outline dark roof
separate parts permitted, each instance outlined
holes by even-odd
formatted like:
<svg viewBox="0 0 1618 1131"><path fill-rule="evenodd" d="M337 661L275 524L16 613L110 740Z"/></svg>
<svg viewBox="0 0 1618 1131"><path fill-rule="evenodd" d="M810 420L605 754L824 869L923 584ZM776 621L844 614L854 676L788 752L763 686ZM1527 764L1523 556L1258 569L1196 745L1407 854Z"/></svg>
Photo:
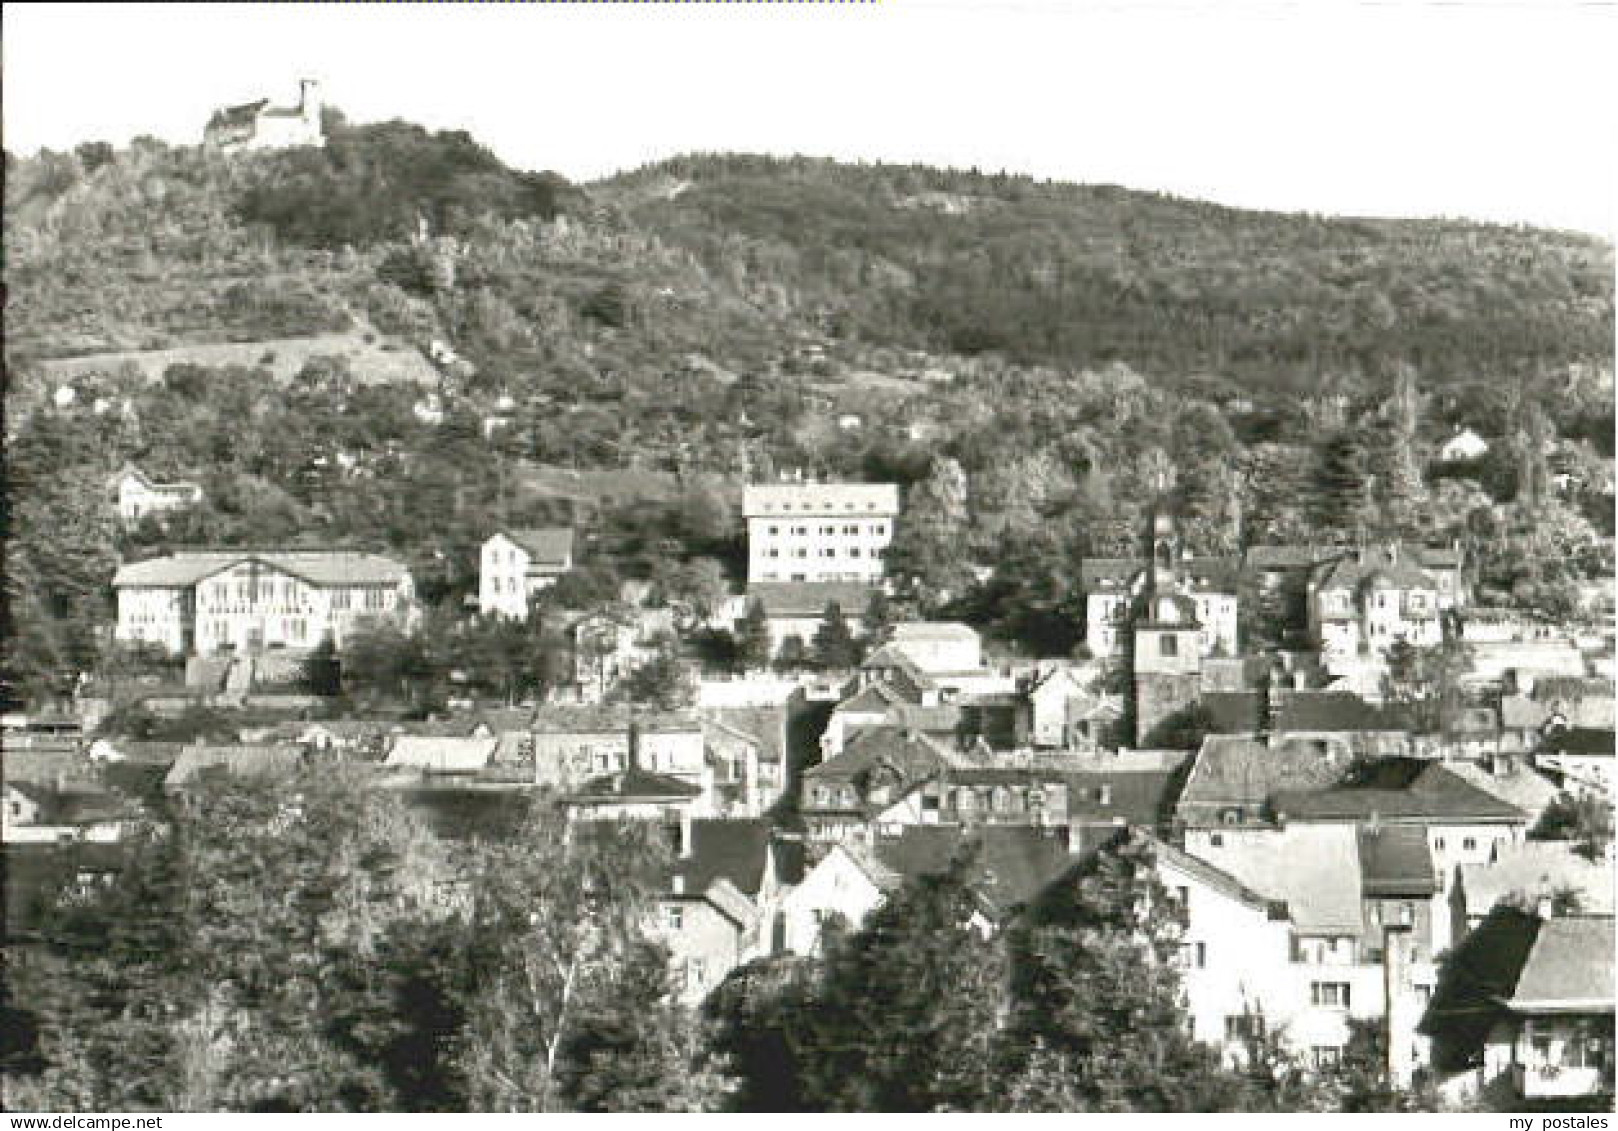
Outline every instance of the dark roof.
<svg viewBox="0 0 1618 1131"><path fill-rule="evenodd" d="M1416 564L1421 560L1402 548L1381 546L1348 551L1330 562L1322 564L1315 572L1315 580L1319 589L1348 588L1357 593L1366 587L1380 583L1403 589L1436 590L1436 582Z"/></svg>
<svg viewBox="0 0 1618 1131"><path fill-rule="evenodd" d="M308 763L303 748L293 745L229 745L209 746L199 744L186 747L168 771L164 783L166 789L177 789L199 779L217 776L251 779L290 778Z"/></svg>
<svg viewBox="0 0 1618 1131"><path fill-rule="evenodd" d="M633 722L642 732L676 732L700 730L700 721L695 714L684 712L652 711L629 705L556 705L541 707L534 715L531 726L535 734L578 734L627 733Z"/></svg>
<svg viewBox="0 0 1618 1131"><path fill-rule="evenodd" d="M112 749L126 761L158 765L170 765L177 759L185 744L181 742L167 742L114 738L106 740Z"/></svg>
<svg viewBox="0 0 1618 1131"><path fill-rule="evenodd" d="M1615 756L1615 731L1611 728L1571 727L1553 729L1545 737L1541 750L1546 753L1588 756Z"/></svg>
<svg viewBox="0 0 1618 1131"><path fill-rule="evenodd" d="M1172 792L1185 759L1168 769L1147 771L1126 769L1087 771L1062 775L1068 787L1068 820L1075 822L1098 821L1105 823L1122 822L1132 826L1153 829L1166 820ZM1105 786L1107 799L1104 803L1098 795Z"/></svg>
<svg viewBox="0 0 1618 1131"><path fill-rule="evenodd" d="M1080 565L1080 578L1081 588L1087 592L1106 582L1127 582L1144 566L1140 560L1129 558L1084 558Z"/></svg>
<svg viewBox="0 0 1618 1131"><path fill-rule="evenodd" d="M1357 831L1362 890L1366 896L1428 896L1438 891L1430 849L1425 830L1419 826L1380 826L1362 827Z"/></svg>
<svg viewBox="0 0 1618 1131"><path fill-rule="evenodd" d="M853 713L885 713L902 701L901 696L883 683L876 683L866 687L850 698L837 705L835 711Z"/></svg>
<svg viewBox="0 0 1618 1131"><path fill-rule="evenodd" d="M1402 820L1443 823L1470 821L1526 822L1527 816L1519 809L1467 783L1440 764L1417 759L1391 758L1378 760L1363 769L1353 782L1310 792L1277 792L1270 801L1278 817L1300 820Z"/></svg>
<svg viewBox="0 0 1618 1131"><path fill-rule="evenodd" d="M870 727L857 730L840 753L828 760L804 771L805 778L850 778L883 765L893 766L906 780L915 781L949 767L949 760L934 743L918 734L908 734L901 729L888 727Z"/></svg>
<svg viewBox="0 0 1618 1131"><path fill-rule="evenodd" d="M761 820L731 820L709 819L690 822L690 852L675 862L672 873L682 879L686 893L696 895L706 891L710 885L721 879L727 880L746 896L756 896L761 887L772 831L768 823Z"/></svg>
<svg viewBox="0 0 1618 1131"><path fill-rule="evenodd" d="M1230 734L1253 734L1260 729L1263 698L1261 693L1242 691L1226 692L1204 692L1200 699L1201 708L1207 713L1211 733Z"/></svg>
<svg viewBox="0 0 1618 1131"><path fill-rule="evenodd" d="M259 115L269 104L269 99L265 98L249 103L221 108L215 111L208 124L209 129L224 127L251 125Z"/></svg>
<svg viewBox="0 0 1618 1131"><path fill-rule="evenodd" d="M507 538L529 554L532 564L562 566L571 561L574 545L574 532L572 528L539 528L535 529L516 529L503 532Z"/></svg>
<svg viewBox="0 0 1618 1131"><path fill-rule="evenodd" d="M1586 698L1611 699L1615 696L1613 681L1583 677L1557 676L1542 676L1534 681L1530 698L1541 703L1565 700L1581 700Z"/></svg>
<svg viewBox="0 0 1618 1131"><path fill-rule="evenodd" d="M1275 707L1271 730L1278 734L1293 732L1384 732L1406 729L1396 720L1352 692L1340 691L1284 691L1274 692Z"/></svg>
<svg viewBox="0 0 1618 1131"><path fill-rule="evenodd" d="M1067 829L1012 825L986 826L970 831L958 825L907 826L898 837L878 837L872 847L879 863L906 878L942 874L969 843L981 846L970 876L992 915L998 919L1024 904L1064 871L1071 862Z"/></svg>
<svg viewBox="0 0 1618 1131"><path fill-rule="evenodd" d="M1199 749L1176 808L1179 820L1192 824L1217 823L1226 809L1240 809L1247 818L1255 817L1277 791L1320 788L1338 780L1346 764L1346 758L1303 741L1265 744L1254 739L1236 736L1208 735Z"/></svg>
<svg viewBox="0 0 1618 1131"><path fill-rule="evenodd" d="M1233 594L1238 588L1241 566L1240 559L1233 557L1194 557L1179 561L1175 567L1194 582L1194 588L1204 588Z"/></svg>
<svg viewBox="0 0 1618 1131"><path fill-rule="evenodd" d="M748 586L747 595L750 600L759 600L768 618L820 616L829 604L836 603L846 618L855 619L863 616L876 589L872 585L850 582L755 582Z"/></svg>
<svg viewBox="0 0 1618 1131"><path fill-rule="evenodd" d="M575 791L570 800L576 803L627 801L640 799L683 800L699 796L702 789L679 779L654 773L632 765L622 771L589 779Z"/></svg>
<svg viewBox="0 0 1618 1131"><path fill-rule="evenodd" d="M1284 546L1251 546L1245 553L1245 564L1247 568L1264 570L1308 568L1330 556L1333 551L1327 547Z"/></svg>

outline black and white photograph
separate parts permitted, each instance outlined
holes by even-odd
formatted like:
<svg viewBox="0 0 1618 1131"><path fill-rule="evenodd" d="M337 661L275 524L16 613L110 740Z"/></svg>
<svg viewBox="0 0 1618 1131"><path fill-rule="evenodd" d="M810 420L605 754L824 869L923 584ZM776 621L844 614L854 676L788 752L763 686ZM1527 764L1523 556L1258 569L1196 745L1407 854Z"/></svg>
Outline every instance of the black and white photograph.
<svg viewBox="0 0 1618 1131"><path fill-rule="evenodd" d="M1618 2L1392 0L673 0L652 3L6 4L3 29L4 399L0 701L4 907L0 1084L7 1127L177 1131L232 1113L461 1118L470 1113L1466 1114L1497 1131L1608 1128L1615 1101L1615 222L1618 218Z"/></svg>

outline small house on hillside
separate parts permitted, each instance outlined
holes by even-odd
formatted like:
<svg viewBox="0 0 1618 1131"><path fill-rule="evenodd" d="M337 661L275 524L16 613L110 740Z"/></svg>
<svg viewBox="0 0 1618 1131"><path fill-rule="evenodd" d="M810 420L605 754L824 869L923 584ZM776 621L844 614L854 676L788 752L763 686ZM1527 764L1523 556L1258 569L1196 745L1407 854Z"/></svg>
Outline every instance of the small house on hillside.
<svg viewBox="0 0 1618 1131"><path fill-rule="evenodd" d="M1437 455L1438 463L1458 463L1475 461L1486 455L1490 447L1487 441L1470 427L1464 427L1459 429L1439 447Z"/></svg>
<svg viewBox="0 0 1618 1131"><path fill-rule="evenodd" d="M110 479L109 487L119 519L125 524L133 525L150 515L183 510L200 504L203 499L203 488L191 480L161 483L152 479L132 464L127 464Z"/></svg>
<svg viewBox="0 0 1618 1131"><path fill-rule="evenodd" d="M479 607L484 615L496 614L522 621L528 619L530 602L534 595L555 584L562 575L574 567L575 535L571 528L544 528L540 529L519 529L497 532L486 541L481 549Z"/></svg>

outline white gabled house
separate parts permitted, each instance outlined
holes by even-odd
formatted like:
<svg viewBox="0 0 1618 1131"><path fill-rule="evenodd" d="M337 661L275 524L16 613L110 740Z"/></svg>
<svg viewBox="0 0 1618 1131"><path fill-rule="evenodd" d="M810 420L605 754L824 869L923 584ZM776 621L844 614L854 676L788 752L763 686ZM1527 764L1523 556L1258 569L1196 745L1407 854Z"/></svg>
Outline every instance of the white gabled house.
<svg viewBox="0 0 1618 1131"><path fill-rule="evenodd" d="M575 533L569 528L501 530L483 543L480 559L479 610L485 615L498 615L517 620L527 620L532 597L555 584L562 575L574 567Z"/></svg>

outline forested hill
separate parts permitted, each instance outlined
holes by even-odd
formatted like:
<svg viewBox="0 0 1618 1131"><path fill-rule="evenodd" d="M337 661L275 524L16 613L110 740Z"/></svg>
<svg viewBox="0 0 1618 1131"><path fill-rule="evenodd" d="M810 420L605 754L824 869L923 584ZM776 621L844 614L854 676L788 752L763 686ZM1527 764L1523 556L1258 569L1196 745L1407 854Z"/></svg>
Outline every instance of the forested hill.
<svg viewBox="0 0 1618 1131"><path fill-rule="evenodd" d="M1613 334L1612 245L1578 234L1460 222L1355 220L1244 211L1149 193L917 167L844 165L818 160L719 155L683 157L620 176L593 189L600 197L620 202L637 223L721 269L742 257L753 274L775 279L837 332L956 353L999 351L1022 362L1084 367L1119 361L1150 375L1220 372L1245 382L1308 388L1323 371L1381 372L1398 362L1413 364L1429 381L1466 380L1609 356Z"/></svg>
<svg viewBox="0 0 1618 1131"><path fill-rule="evenodd" d="M117 562L180 545L342 544L389 551L409 562L429 603L453 613L476 584L476 548L493 528L565 521L583 482L603 483L586 532L604 593L618 574L684 584L670 568L737 574L739 483L785 470L900 483L907 501L892 568L917 581L921 612L968 619L1015 646L1050 655L1070 651L1082 621L1074 558L1132 553L1155 484L1171 484L1191 549L1224 555L1264 542L1339 542L1367 532L1466 543L1486 597L1547 610L1570 608L1573 582L1611 569L1613 248L1580 235L1450 222L1361 222L1245 212L1143 193L942 171L744 157L685 157L587 186L510 168L470 137L396 122L351 127L332 115L324 149L232 154L147 141L5 160L7 586L6 677L22 687L93 664ZM107 476L125 462L202 485L206 502L182 517L119 529L104 502ZM1463 425L1491 442L1477 467L1439 467L1433 453Z"/></svg>

